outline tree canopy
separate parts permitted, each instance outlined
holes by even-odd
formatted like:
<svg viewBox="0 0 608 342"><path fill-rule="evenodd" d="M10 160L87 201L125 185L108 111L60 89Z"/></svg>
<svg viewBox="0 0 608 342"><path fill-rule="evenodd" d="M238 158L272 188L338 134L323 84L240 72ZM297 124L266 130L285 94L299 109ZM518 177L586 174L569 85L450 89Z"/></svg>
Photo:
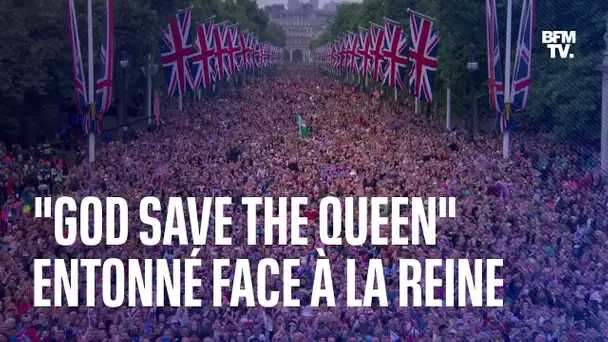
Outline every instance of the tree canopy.
<svg viewBox="0 0 608 342"><path fill-rule="evenodd" d="M57 120L68 120L59 113L74 104L73 80L67 23L67 5L65 0L24 1L8 0L0 2L0 41L3 47L0 51L0 119L3 124L0 128L1 140L11 142L26 142L39 132L58 128ZM115 97L124 77L118 64L123 55L128 57L133 67L128 72L129 83L144 77L139 68L147 63L147 55L151 53L157 56L159 36L177 10L192 6L192 23L201 22L213 15L220 21L228 20L260 36L260 38L277 46L285 46L285 35L280 26L270 22L266 13L256 5L255 0L196 0L192 1L176 0L172 1L160 0L131 0L127 1L114 1L115 55ZM87 67L86 0L76 0L75 5L78 18L78 26L85 71ZM94 1L94 57L98 59L105 1ZM159 72L155 80L155 84L164 86L163 72ZM132 92L139 90L131 87Z"/></svg>
<svg viewBox="0 0 608 342"><path fill-rule="evenodd" d="M606 29L605 16L608 12L608 1L536 0L536 10L532 65L532 84L529 104L525 111L516 115L519 127L533 129L538 133L547 134L555 138L572 140L578 142L595 142L599 137L601 98L601 74L595 67L600 64L605 46L602 38ZM337 15L327 31L311 44L312 49L335 39L341 33L349 31L357 32L359 26L367 28L370 21L381 24L384 17L399 21L409 37L409 19L408 8L438 19L437 27L441 37L434 99L443 106L447 87L451 88L455 115L465 113L467 81L469 76L466 67L469 56L469 43L476 44L474 57L479 63L480 67L475 78L475 89L481 112L487 116L492 116L488 102L485 24L485 2L468 0L364 0L360 3L339 5ZM550 59L548 50L541 41L541 31L555 30L576 31L576 43L572 47L575 58L566 60ZM497 5L500 34L501 54L505 62L506 0L497 0ZM516 46L522 0L513 0L513 54Z"/></svg>

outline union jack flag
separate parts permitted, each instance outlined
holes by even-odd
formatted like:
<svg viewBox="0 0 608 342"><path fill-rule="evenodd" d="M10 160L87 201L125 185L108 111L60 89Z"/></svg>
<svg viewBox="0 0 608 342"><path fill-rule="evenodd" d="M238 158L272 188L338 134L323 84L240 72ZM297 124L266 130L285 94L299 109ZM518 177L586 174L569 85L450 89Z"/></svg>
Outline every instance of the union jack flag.
<svg viewBox="0 0 608 342"><path fill-rule="evenodd" d="M26 330L22 323L20 323L18 327L18 334L16 338L17 341L20 342L30 342L30 338L26 335Z"/></svg>
<svg viewBox="0 0 608 342"><path fill-rule="evenodd" d="M496 6L496 0L486 0L486 16L487 38L488 70L488 84L490 100L490 104L493 111L499 114L504 113L504 89L499 40ZM506 121L503 114L501 117L501 129L506 129Z"/></svg>
<svg viewBox="0 0 608 342"><path fill-rule="evenodd" d="M228 46L228 33L227 22L220 22L222 23L215 24L213 32L215 45L216 49L215 50L217 66L216 75L216 79L222 80L225 77L229 77L230 73L229 63Z"/></svg>
<svg viewBox="0 0 608 342"><path fill-rule="evenodd" d="M342 37L339 41L340 51L339 49L340 59L341 57L340 64L340 69L344 71L346 70L348 49L347 46L347 36L342 36Z"/></svg>
<svg viewBox="0 0 608 342"><path fill-rule="evenodd" d="M253 70L256 68L255 58L255 54L257 47L257 38L255 35L249 34L249 40L248 44L249 48L248 47L249 53L249 61L250 69Z"/></svg>
<svg viewBox="0 0 608 342"><path fill-rule="evenodd" d="M351 38L350 33L348 33L343 36L342 41L343 59L344 57L343 65L342 67L344 71L350 72L353 60L351 56Z"/></svg>
<svg viewBox="0 0 608 342"><path fill-rule="evenodd" d="M370 71L371 61L372 57L370 53L371 42L371 38L368 30L360 27L360 28L357 52L358 67L358 71L364 75L364 76L368 76Z"/></svg>
<svg viewBox="0 0 608 342"><path fill-rule="evenodd" d="M327 45L327 65L328 69L334 69L335 59L336 61L335 45L333 42L329 42Z"/></svg>
<svg viewBox="0 0 608 342"><path fill-rule="evenodd" d="M282 50L278 47L273 45L274 51L274 55L275 63L278 64L281 62L282 56Z"/></svg>
<svg viewBox="0 0 608 342"><path fill-rule="evenodd" d="M344 55L343 51L342 40L337 40L335 44L336 52L337 56L336 63L336 69L340 70L344 62Z"/></svg>
<svg viewBox="0 0 608 342"><path fill-rule="evenodd" d="M239 42L242 49L241 66L243 70L247 71L251 69L251 54L252 52L250 44L251 37L249 33L245 31L240 33L239 38Z"/></svg>
<svg viewBox="0 0 608 342"><path fill-rule="evenodd" d="M255 35L251 35L250 38L251 58L251 64L252 70L255 70L259 68L258 63L259 58L258 56L259 52L258 43L258 39Z"/></svg>
<svg viewBox="0 0 608 342"><path fill-rule="evenodd" d="M256 35L251 35L250 43L251 51L251 61L252 69L259 69L260 67L259 62L260 46L259 39Z"/></svg>
<svg viewBox="0 0 608 342"><path fill-rule="evenodd" d="M264 46L262 52L262 62L264 67L269 66L271 61L272 55L272 46L270 43L266 42L263 43Z"/></svg>
<svg viewBox="0 0 608 342"><path fill-rule="evenodd" d="M520 112L525 109L528 99L531 82L531 62L534 25L535 9L535 0L524 0L517 46L512 86L511 93L510 92L512 106L511 109L515 112Z"/></svg>
<svg viewBox="0 0 608 342"><path fill-rule="evenodd" d="M250 32L246 32L243 34L241 34L243 41L244 39L245 47L243 50L243 58L247 60L244 63L244 66L246 62L247 70L251 70L255 69L255 51L253 45L255 36Z"/></svg>
<svg viewBox="0 0 608 342"><path fill-rule="evenodd" d="M229 70L230 74L234 74L236 71L240 71L242 67L242 58L241 60L243 50L242 46L240 42L237 25L232 25L227 28L228 53L229 63Z"/></svg>
<svg viewBox="0 0 608 342"><path fill-rule="evenodd" d="M214 20L210 19L201 24L197 28L197 36L194 42L195 52L192 56L192 65L195 70L194 77L194 81L195 89L208 88L214 84L215 78L215 71L217 67L215 57L215 45L213 33Z"/></svg>
<svg viewBox="0 0 608 342"><path fill-rule="evenodd" d="M357 57L358 39L358 34L354 33L349 33L348 38L348 43L349 43L348 47L349 51L348 52L349 66L348 70L351 72L358 72L357 61L356 62Z"/></svg>
<svg viewBox="0 0 608 342"><path fill-rule="evenodd" d="M344 35L340 40L340 59L341 57L340 69L344 71L347 71L349 58L348 60L348 56L349 52L348 43L349 37L348 35Z"/></svg>
<svg viewBox="0 0 608 342"><path fill-rule="evenodd" d="M410 92L417 98L427 102L432 102L434 79L437 69L439 36L434 25L433 21L419 16L412 12L410 14L410 24L412 40L412 46L410 49L410 59L412 66L410 73Z"/></svg>
<svg viewBox="0 0 608 342"><path fill-rule="evenodd" d="M258 42L257 46L258 50L257 56L258 60L258 63L257 63L260 69L264 68L266 66L265 63L265 56L266 58L265 50L266 46L265 42Z"/></svg>
<svg viewBox="0 0 608 342"><path fill-rule="evenodd" d="M333 69L336 57L335 50L335 46L333 42L329 42L327 45L327 49L326 64L328 69Z"/></svg>
<svg viewBox="0 0 608 342"><path fill-rule="evenodd" d="M86 113L87 99L83 68L79 39L78 34L77 23L74 5L74 0L68 0L68 26L70 37L70 43L72 59L72 65L74 81L74 87L77 110L82 114Z"/></svg>
<svg viewBox="0 0 608 342"><path fill-rule="evenodd" d="M194 83L191 71L191 56L195 52L190 40L191 18L191 11L188 9L179 13L172 19L168 25L168 30L163 33L160 42L160 47L161 61L168 84L168 97L185 94L185 91L194 89Z"/></svg>
<svg viewBox="0 0 608 342"><path fill-rule="evenodd" d="M322 49L322 50L320 53L320 62L325 69L326 69L329 67L330 63L330 58L331 44L326 44Z"/></svg>
<svg viewBox="0 0 608 342"><path fill-rule="evenodd" d="M390 87L397 89L405 89L405 85L403 79L406 73L405 69L408 65L407 48L407 38L401 27L398 23L388 19L385 19L385 33L383 41L383 52L385 59L385 73L387 82Z"/></svg>
<svg viewBox="0 0 608 342"><path fill-rule="evenodd" d="M99 77L96 84L96 108L99 114L105 114L109 110L112 99L113 73L114 69L114 49L113 14L113 0L106 0L106 14L104 24L103 38L100 53L101 62L99 68ZM100 117L97 121L101 121Z"/></svg>
<svg viewBox="0 0 608 342"><path fill-rule="evenodd" d="M371 71L373 79L378 82L385 83L386 76L383 72L384 57L383 48L384 35L385 35L384 27L374 24L373 23L370 29L371 33L371 46L370 50L371 60Z"/></svg>
<svg viewBox="0 0 608 342"><path fill-rule="evenodd" d="M263 55L263 42L259 41L260 40L256 37L254 48L254 55L255 65L257 69L262 69L263 67L263 60L264 56Z"/></svg>
<svg viewBox="0 0 608 342"><path fill-rule="evenodd" d="M275 64L276 60L276 52L275 48L272 44L268 43L267 44L267 50L266 48L267 54L267 65L271 66Z"/></svg>
<svg viewBox="0 0 608 342"><path fill-rule="evenodd" d="M282 53L281 54L281 49L276 46L273 46L274 52L274 63L277 64L281 61L281 57Z"/></svg>
<svg viewBox="0 0 608 342"><path fill-rule="evenodd" d="M267 63L269 66L273 66L276 62L276 52L275 47L271 44L269 43L267 47L267 52L268 50L267 57Z"/></svg>
<svg viewBox="0 0 608 342"><path fill-rule="evenodd" d="M264 63L265 61L265 66L271 66L273 62L273 45L267 42L264 44L266 45L264 49L265 58Z"/></svg>

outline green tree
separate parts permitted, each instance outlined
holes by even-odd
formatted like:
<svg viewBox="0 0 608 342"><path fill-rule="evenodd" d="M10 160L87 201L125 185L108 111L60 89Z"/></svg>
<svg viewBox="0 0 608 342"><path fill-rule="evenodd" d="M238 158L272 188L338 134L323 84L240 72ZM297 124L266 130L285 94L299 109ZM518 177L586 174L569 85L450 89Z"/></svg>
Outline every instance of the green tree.
<svg viewBox="0 0 608 342"><path fill-rule="evenodd" d="M66 38L65 19L65 6L63 1L24 2L18 1L3 1L0 5L1 20L0 27L0 41L3 47L0 51L0 65L3 71L0 77L0 118L3 124L0 130L0 134L8 141L31 138L35 129L28 132L27 127L44 127L54 120L59 102L54 99L64 98L70 88L71 66L67 58L70 54ZM61 4L62 9L61 14L57 11Z"/></svg>
<svg viewBox="0 0 608 342"><path fill-rule="evenodd" d="M57 126L58 113L67 106L74 105L73 79L65 0L23 1L8 0L0 2L0 56L0 65L3 71L0 75L0 119L3 124L0 128L0 140L8 142L32 142L37 132L52 133ZM285 45L285 36L280 26L270 23L267 15L251 0L176 0L172 1L150 0L114 1L115 57L115 99L124 93L124 75L118 63L126 53L133 67L128 70L129 90L133 93L140 90L144 77L139 68L147 63L148 54L154 54L157 65L160 35L177 11L188 7L192 8L193 36L196 21L201 22L214 14L218 20L229 20L278 46ZM75 4L85 73L87 69L86 0L76 0ZM94 4L94 60L98 59L105 3L97 0ZM159 72L154 81L158 87L166 87L163 73Z"/></svg>
<svg viewBox="0 0 608 342"><path fill-rule="evenodd" d="M286 43L286 37L284 32L281 26L276 23L270 22L267 27L260 35L263 39L272 43L278 47L284 47Z"/></svg>
<svg viewBox="0 0 608 342"><path fill-rule="evenodd" d="M532 63L532 85L528 107L524 112L515 114L520 126L549 134L554 138L590 142L596 141L599 135L601 95L601 76L595 68L601 61L602 52L605 47L602 37L606 28L604 16L608 13L608 2L575 2L568 0L536 0L535 33ZM494 118L495 114L490 112L487 87L485 7L483 2L467 0L364 0L360 3L339 6L337 16L324 33L310 44L313 49L337 38L339 34L354 29L353 23L369 28L369 22L382 23L383 16L400 22L409 37L409 8L438 19L437 28L441 37L438 68L434 90L434 100L440 105L445 105L445 93L448 86L452 90L454 114L463 116L468 112L468 87L469 77L466 65L469 58L469 44L473 43L475 47L474 55L480 66L475 79L475 96L478 100L481 118ZM574 46L576 58L562 61L549 59L548 52L541 43L542 30L576 30L577 42ZM506 33L506 0L497 0L497 6L503 63L506 55L504 48ZM513 9L512 54L515 50L522 4L522 0L515 0Z"/></svg>

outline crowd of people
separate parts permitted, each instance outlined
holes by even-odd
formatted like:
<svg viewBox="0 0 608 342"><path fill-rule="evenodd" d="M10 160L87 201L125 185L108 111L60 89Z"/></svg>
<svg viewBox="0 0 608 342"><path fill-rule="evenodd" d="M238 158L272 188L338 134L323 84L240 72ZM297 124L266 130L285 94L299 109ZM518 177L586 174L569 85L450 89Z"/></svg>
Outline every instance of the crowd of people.
<svg viewBox="0 0 608 342"><path fill-rule="evenodd" d="M291 341L295 342L424 341L602 341L608 338L608 239L608 192L591 160L582 150L519 134L514 137L515 154L508 161L501 157L501 139L484 134L475 137L442 128L437 117L425 118L403 105L378 100L321 74L298 70L285 70L275 77L267 77L242 89L225 91L221 97L187 105L183 113L166 111L162 128L126 142L110 142L98 150L95 164L68 168L65 158L17 148L6 148L2 166L3 225L0 258L0 341ZM131 206L130 238L125 246L60 247L54 242L52 220L31 218L32 197L44 191L81 198L88 196L122 196L135 205L143 196L155 196L165 200L172 196L308 196L311 202L305 213L310 222L303 232L313 242L308 246L247 246L245 240L246 212L236 204L230 211L233 221L231 232L237 247L207 245L199 254L203 264L198 274L204 283L197 295L204 301L201 308L106 308L100 300L96 308L33 308L33 260L37 258L189 258L191 246L149 247L139 245L137 205ZM318 241L318 202L323 196L457 196L457 219L439 220L437 246L350 248L346 246L321 246ZM395 263L402 258L504 258L502 298L505 304L503 308L423 308L399 307ZM212 259L221 257L250 259L254 270L260 258L301 258L302 264L295 274L302 286L295 294L302 302L301 308L278 307L270 309L211 306ZM369 258L381 258L386 266L389 307L345 308L344 266L348 258L356 259L360 274L356 281L362 291ZM331 260L337 300L336 307L309 307L317 248L323 248ZM312 129L301 137L296 123L296 112ZM63 175L56 181L49 181L40 169ZM280 281L270 277L270 288L280 289Z"/></svg>

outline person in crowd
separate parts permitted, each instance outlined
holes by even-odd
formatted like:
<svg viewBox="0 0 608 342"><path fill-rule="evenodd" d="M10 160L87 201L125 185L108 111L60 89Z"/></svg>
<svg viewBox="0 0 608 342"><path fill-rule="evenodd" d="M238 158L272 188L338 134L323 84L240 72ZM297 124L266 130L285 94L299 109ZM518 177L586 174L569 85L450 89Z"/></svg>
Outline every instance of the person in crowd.
<svg viewBox="0 0 608 342"><path fill-rule="evenodd" d="M51 192L53 183L55 179L54 176L54 169L52 169L48 163L43 160L39 169L37 177L39 182L38 189L41 195L47 195Z"/></svg>
<svg viewBox="0 0 608 342"><path fill-rule="evenodd" d="M600 341L608 338L608 196L596 165L582 158L587 151L520 133L513 136L513 146L522 146L508 161L501 157L501 141L490 135L477 135L473 141L459 131L443 132L438 118L417 116L409 107L392 105L375 97L367 97L331 79L309 71L287 70L273 79L264 79L238 92L227 90L220 97L185 106L183 113L168 103L162 128L140 134L135 141L113 141L100 148L94 165L76 163L66 171L67 161L42 152L7 150L11 163L2 162L0 192L3 196L2 239L0 254L0 341L157 341L165 342L220 341L349 341ZM204 304L199 308L106 308L100 301L94 308L78 307L33 308L33 258L189 258L191 246L144 247L137 240L140 223L131 220L129 242L123 246L60 247L54 242L52 219L32 219L33 203L32 173L38 176L38 194L67 195L80 199L87 196L120 196L135 204L143 197L202 196L308 196L310 204L301 213L309 219L301 234L312 242L307 246L249 246L243 243L246 224L246 209L238 204L229 209L234 221L230 232L239 246L206 245L199 254L203 267L196 272L203 285L196 294ZM319 201L325 196L452 196L457 198L457 218L437 221L438 245L402 248L395 246L321 246L318 239ZM402 258L504 258L502 298L506 304L501 308L416 308L399 306L397 261ZM219 307L211 306L212 259L223 257L249 258L254 271L262 258L301 258L301 267L292 274L302 285L296 293L303 305L299 308ZM389 307L347 308L344 268L348 258L357 260L357 298L362 297L369 258L382 258L386 273ZM331 260L337 306L309 307L318 248L323 248ZM296 111L313 127L308 135L300 138L295 119ZM281 289L280 278L268 277L269 290ZM137 217L136 205L130 205L130 217ZM60 186L50 186L58 180L51 173L62 176ZM258 220L260 236L264 224Z"/></svg>

